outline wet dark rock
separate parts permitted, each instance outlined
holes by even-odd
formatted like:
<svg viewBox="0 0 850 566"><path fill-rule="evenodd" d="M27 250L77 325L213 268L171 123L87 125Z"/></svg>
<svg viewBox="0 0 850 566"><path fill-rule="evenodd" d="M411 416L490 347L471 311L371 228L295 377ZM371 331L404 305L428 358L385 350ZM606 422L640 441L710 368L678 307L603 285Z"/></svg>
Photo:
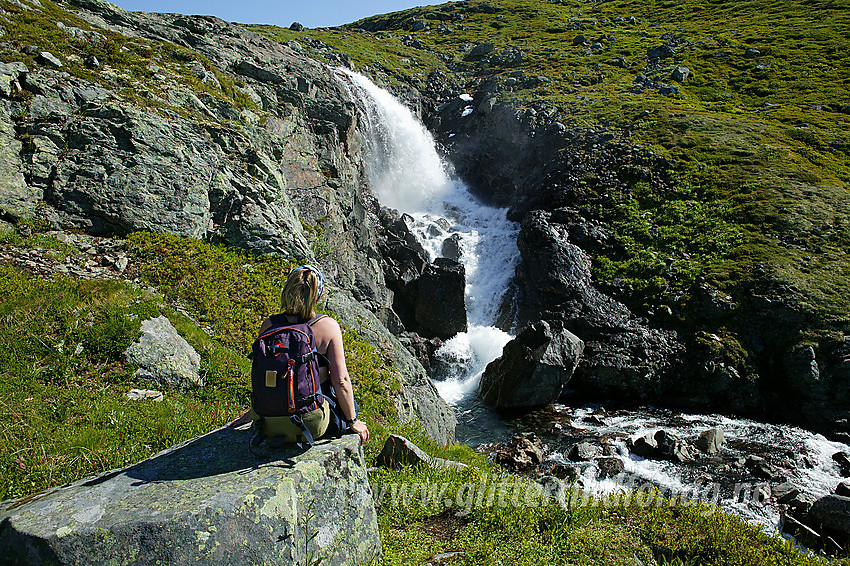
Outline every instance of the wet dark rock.
<svg viewBox="0 0 850 566"><path fill-rule="evenodd" d="M721 450L725 442L724 435L722 429L714 428L702 432L696 442L696 446L702 451L709 454L715 454Z"/></svg>
<svg viewBox="0 0 850 566"><path fill-rule="evenodd" d="M772 488L772 494L777 503L782 504L788 504L798 496L801 492L799 488L789 482L785 482Z"/></svg>
<svg viewBox="0 0 850 566"><path fill-rule="evenodd" d="M499 464L513 470L520 471L528 470L539 465L543 462L544 452L544 446L542 442L533 432L515 434L507 445L497 453L496 460Z"/></svg>
<svg viewBox="0 0 850 566"><path fill-rule="evenodd" d="M815 524L819 524L825 529L839 533L844 538L850 537L850 497L846 497L837 495L828 495L814 502L809 513L810 518Z"/></svg>
<svg viewBox="0 0 850 566"><path fill-rule="evenodd" d="M843 477L850 477L850 454L843 452L838 452L832 455L832 459L835 461L839 468L840 472Z"/></svg>
<svg viewBox="0 0 850 566"><path fill-rule="evenodd" d="M798 519L794 516L789 514L784 514L782 522L782 531L795 537L800 543L805 545L809 548L819 548L822 544L822 537L818 532Z"/></svg>
<svg viewBox="0 0 850 566"><path fill-rule="evenodd" d="M574 465L562 463L557 463L550 468L549 473L550 474L555 477L562 480L573 481L577 480L580 474L578 469Z"/></svg>
<svg viewBox="0 0 850 566"><path fill-rule="evenodd" d="M646 433L646 434L629 441L629 447L630 451L639 456L645 458L653 458L658 456L658 444L654 437L654 433Z"/></svg>
<svg viewBox="0 0 850 566"><path fill-rule="evenodd" d="M693 459L690 448L687 443L681 440L675 436L662 429L655 433L654 438L658 445L658 452L661 457L679 463L689 461Z"/></svg>
<svg viewBox="0 0 850 566"><path fill-rule="evenodd" d="M838 484L835 490L834 494L839 496L850 497L850 482L846 481Z"/></svg>
<svg viewBox="0 0 850 566"><path fill-rule="evenodd" d="M419 280L414 315L419 333L427 337L438 337L442 339L448 339L456 334L467 330L467 318L465 300L465 267L456 261L446 258L438 258L431 264L427 265Z"/></svg>
<svg viewBox="0 0 850 566"><path fill-rule="evenodd" d="M604 231L595 232L586 224L579 230L573 213L567 209L559 209L552 212L537 210L528 213L523 220L517 244L522 258L515 275L517 320L520 325L533 318L557 321L581 338L585 344L584 356L573 377L572 386L608 396L648 397L687 385L678 373L672 371L683 348L673 332L647 327L633 315L625 305L600 292L592 284L589 255L573 242L573 233L585 232L578 239L597 241L595 245L606 246Z"/></svg>
<svg viewBox="0 0 850 566"><path fill-rule="evenodd" d="M525 326L503 349L502 355L487 366L481 378L479 393L485 404L498 409L528 409L552 403L558 398L572 375L580 359L584 346L582 341L566 329L560 328L545 321L541 321Z"/></svg>
<svg viewBox="0 0 850 566"><path fill-rule="evenodd" d="M619 457L602 457L595 460L596 465L598 469L600 479L611 478L615 477L625 472L625 464Z"/></svg>
<svg viewBox="0 0 850 566"><path fill-rule="evenodd" d="M382 208L378 215L379 222L378 245L381 254L384 277L387 286L393 293L393 309L400 318L405 327L412 329L416 326L415 309L419 280L429 262L427 254L424 249L410 229L408 223L412 219L393 210Z"/></svg>
<svg viewBox="0 0 850 566"><path fill-rule="evenodd" d="M456 261L460 261L462 253L460 246L460 236L456 234L453 234L444 240L441 247L441 253L443 257Z"/></svg>
<svg viewBox="0 0 850 566"><path fill-rule="evenodd" d="M762 479L773 479L777 474L776 468L769 464L765 458L758 456L748 456L745 463L745 467L755 476Z"/></svg>
<svg viewBox="0 0 850 566"><path fill-rule="evenodd" d="M583 442L572 446L568 454L568 458L573 461L589 461L601 455L602 451L601 447L585 442Z"/></svg>

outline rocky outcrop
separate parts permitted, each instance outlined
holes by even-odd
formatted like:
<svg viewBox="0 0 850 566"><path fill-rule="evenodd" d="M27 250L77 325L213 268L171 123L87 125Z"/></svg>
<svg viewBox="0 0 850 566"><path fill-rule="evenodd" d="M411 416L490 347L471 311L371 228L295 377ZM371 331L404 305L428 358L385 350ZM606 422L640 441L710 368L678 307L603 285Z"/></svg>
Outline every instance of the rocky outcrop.
<svg viewBox="0 0 850 566"><path fill-rule="evenodd" d="M0 503L0 556L5 564L156 564L224 564L305 563L307 551L327 564L355 566L380 558L381 549L374 505L358 437L350 436L322 443L302 454L285 452L262 461L249 452L249 429L222 428L163 452L136 465L95 476L26 499ZM305 549L304 537L313 537Z"/></svg>
<svg viewBox="0 0 850 566"><path fill-rule="evenodd" d="M180 391L185 391L195 387L204 387L204 380L200 374L200 356L177 331L165 315L156 318L143 321L141 325L142 336L127 349L124 355L127 362L139 366L134 375L139 378L161 385L170 386Z"/></svg>
<svg viewBox="0 0 850 566"><path fill-rule="evenodd" d="M467 317L465 299L465 269L463 265L454 260L446 258L437 258L434 262L426 266L419 281L414 314L419 333L427 337L438 337L442 339L448 339L456 334L467 330Z"/></svg>
<svg viewBox="0 0 850 566"><path fill-rule="evenodd" d="M674 371L683 348L673 332L651 327L632 314L625 305L601 293L592 285L589 255L572 242L569 226L566 222L571 216L568 211L533 211L524 219L517 244L522 255L522 263L516 268L517 304L516 317L519 323L540 319L556 321L582 339L585 344L583 360L576 369L573 385L609 395L647 398L651 395L670 391L681 383Z"/></svg>
<svg viewBox="0 0 850 566"><path fill-rule="evenodd" d="M377 318L374 314L366 309L344 290L328 289L326 303L329 309L338 314L341 323L351 328L356 328L363 339L375 345L392 363L397 372L401 387L396 403L401 419L408 422L419 422L427 433L438 442L446 444L454 440L454 432L457 421L453 410L440 396L422 365Z"/></svg>
<svg viewBox="0 0 850 566"><path fill-rule="evenodd" d="M567 330L554 327L545 321L539 321L524 328L505 346L501 357L488 364L482 376L480 384L480 396L487 405L502 410L534 408L554 402L560 395L580 360L584 347L583 341Z"/></svg>

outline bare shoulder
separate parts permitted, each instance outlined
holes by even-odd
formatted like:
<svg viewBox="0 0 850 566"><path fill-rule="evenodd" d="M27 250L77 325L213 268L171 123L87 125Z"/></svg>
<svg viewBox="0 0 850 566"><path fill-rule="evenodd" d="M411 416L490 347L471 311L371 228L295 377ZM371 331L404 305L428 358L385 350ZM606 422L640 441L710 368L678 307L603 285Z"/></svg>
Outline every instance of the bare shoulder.
<svg viewBox="0 0 850 566"><path fill-rule="evenodd" d="M318 331L332 333L341 333L340 326L336 320L329 316L325 316L313 324L314 331Z"/></svg>

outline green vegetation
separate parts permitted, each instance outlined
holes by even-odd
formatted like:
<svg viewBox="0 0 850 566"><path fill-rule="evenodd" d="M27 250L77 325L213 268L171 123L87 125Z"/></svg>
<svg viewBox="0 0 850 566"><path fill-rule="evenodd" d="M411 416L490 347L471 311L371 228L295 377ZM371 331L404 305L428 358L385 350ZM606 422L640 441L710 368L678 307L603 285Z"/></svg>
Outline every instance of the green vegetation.
<svg viewBox="0 0 850 566"><path fill-rule="evenodd" d="M354 67L400 90L407 84L429 92L429 75L437 70L471 93L483 78L499 76L504 89L499 96L519 107L542 109L569 128L604 128L620 132L627 143L642 145L670 162L674 191L657 194L639 183L627 195L598 194L592 181L578 188L577 201L586 216L606 222L619 245L616 250L594 252L594 273L599 282L625 281L633 306L652 309L686 303L692 284L699 279L736 297L755 289L784 289L785 296L811 313L815 327L850 332L850 301L846 292L850 263L846 252L850 238L850 134L847 98L850 74L850 3L823 0L757 1L742 4L728 0L670 2L617 0L610 2L495 0L450 3L373 17L336 29L309 29L299 32L266 26L252 28L279 41L298 41L316 57L329 57L327 48L310 47L316 39L348 57ZM638 74L679 88L679 94L662 97L654 88L635 89ZM676 56L648 65L647 50L667 43L674 45ZM473 46L482 42L493 43L493 52L476 60L467 56ZM679 84L670 75L679 62L690 70L691 76ZM585 45L572 45L579 33L588 39ZM521 60L509 56L508 50L521 51Z"/></svg>
<svg viewBox="0 0 850 566"><path fill-rule="evenodd" d="M242 85L216 68L204 55L169 42L132 38L94 26L49 0L40 1L41 9L25 8L25 2L17 3L0 0L4 15L0 22L9 35L14 36L16 50L0 49L0 62L22 61L31 69L40 66L35 63L39 51L48 51L59 57L63 63L61 70L73 76L98 84L119 99L166 115L171 112L200 121L209 121L209 116L200 109L184 105L168 96L179 89L194 93L237 111L231 113L232 120L238 120L238 111L244 109L258 110L256 104L238 88ZM97 71L86 66L86 59L95 56L102 66ZM36 46L37 52L28 54L19 50L27 46ZM27 96L26 91L19 96Z"/></svg>
<svg viewBox="0 0 850 566"><path fill-rule="evenodd" d="M238 416L247 406L247 352L253 330L264 316L276 310L280 285L294 263L276 256L260 256L212 244L170 236L135 233L127 241L141 280L162 292L162 297L123 281L97 282L60 277L44 281L5 264L0 267L0 404L3 408L0 463L7 472L2 478L0 499L31 495L46 488L140 460L178 442L197 436ZM673 505L659 498L652 506L638 498L590 500L576 490L550 500L528 489L529 482L485 464L481 455L464 446L439 447L415 427L400 424L391 397L399 383L393 366L348 328L343 335L358 398L373 435L366 452L370 465L390 431L407 435L431 454L468 463L465 470L413 468L376 471L370 478L379 500L379 523L384 549L384 565L421 563L442 552L459 552L452 564L633 564L635 558L673 564L826 564L823 559L802 554L780 539L762 534L756 527L701 505ZM203 390L183 395L167 390L163 402L130 402L122 397L130 387L144 387L121 360L122 351L138 334L140 319L165 314L202 356L202 369L209 385ZM38 233L28 237L6 235L7 245L55 250L67 246ZM196 322L175 311L188 309ZM418 484L416 492L403 491Z"/></svg>
<svg viewBox="0 0 850 566"><path fill-rule="evenodd" d="M617 494L604 498L590 499L577 489L568 488L560 494L554 489L529 488L529 483L514 476L495 474L489 469L470 468L460 471L424 469L382 470L369 478L380 501L379 520L385 555L383 563L390 565L421 564L441 553L459 553L449 563L461 565L496 564L535 565L602 564L611 565L643 563L719 565L828 564L828 560L799 552L787 541L761 533L757 528L706 505L692 501L671 502L655 493ZM453 499L453 504L446 507L444 499ZM846 559L831 563L849 564Z"/></svg>

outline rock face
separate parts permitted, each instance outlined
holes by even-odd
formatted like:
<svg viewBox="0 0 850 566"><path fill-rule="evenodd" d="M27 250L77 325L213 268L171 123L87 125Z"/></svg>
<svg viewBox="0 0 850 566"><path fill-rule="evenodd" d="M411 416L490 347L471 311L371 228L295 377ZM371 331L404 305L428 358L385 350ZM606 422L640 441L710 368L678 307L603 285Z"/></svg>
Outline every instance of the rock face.
<svg viewBox="0 0 850 566"><path fill-rule="evenodd" d="M559 210L554 212L534 211L525 216L517 244L523 260L516 270L515 281L518 289L516 317L519 323L540 318L557 321L580 337L585 343L583 360L577 368L573 379L574 385L608 395L632 397L636 395L646 397L679 387L681 381L674 371L683 348L672 332L649 327L632 314L626 306L597 290L592 284L589 255L571 241L580 230L586 234L593 227L569 225L575 220L570 210Z"/></svg>
<svg viewBox="0 0 850 566"><path fill-rule="evenodd" d="M399 374L402 386L398 396L395 401L401 420L409 422L419 422L428 434L438 442L445 444L453 441L455 428L457 421L453 411L440 396L422 365L377 318L374 314L355 301L351 295L342 290L328 289L327 307L339 315L340 322L352 328L357 328L363 339L382 348L383 352L391 359Z"/></svg>
<svg viewBox="0 0 850 566"><path fill-rule="evenodd" d="M139 340L128 348L124 355L127 362L141 366L135 371L136 376L160 385L167 385L181 391L204 386L204 381L200 375L200 355L183 339L165 316L143 321L141 327L142 335Z"/></svg>
<svg viewBox="0 0 850 566"><path fill-rule="evenodd" d="M165 451L134 466L102 474L21 501L0 503L0 555L10 564L129 564L133 563L216 564L305 563L305 558L304 535L314 535L308 549L325 564L356 566L380 558L381 549L374 505L358 438L354 435L322 443L302 454L282 454L272 460L260 461L249 452L249 431L223 428Z"/></svg>
<svg viewBox="0 0 850 566"><path fill-rule="evenodd" d="M480 395L486 404L497 409L525 409L553 403L560 395L579 362L584 346L581 340L566 329L553 328L547 321L539 321L526 327L504 347L502 355L487 366L480 382Z"/></svg>
<svg viewBox="0 0 850 566"><path fill-rule="evenodd" d="M427 266L420 277L415 309L415 319L421 334L427 337L436 337L447 339L458 333L467 331L467 320L465 300L465 267L456 261L446 258L438 258Z"/></svg>

